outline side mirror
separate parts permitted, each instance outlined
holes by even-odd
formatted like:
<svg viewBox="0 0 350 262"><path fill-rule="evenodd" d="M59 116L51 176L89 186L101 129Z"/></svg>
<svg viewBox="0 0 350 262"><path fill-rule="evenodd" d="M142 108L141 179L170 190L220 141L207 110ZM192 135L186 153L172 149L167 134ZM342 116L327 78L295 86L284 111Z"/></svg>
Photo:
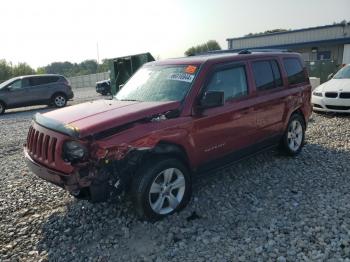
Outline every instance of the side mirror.
<svg viewBox="0 0 350 262"><path fill-rule="evenodd" d="M121 90L123 88L124 84L120 84L122 85L119 85L119 90Z"/></svg>
<svg viewBox="0 0 350 262"><path fill-rule="evenodd" d="M329 80L333 78L334 74L335 73L332 73L328 75L327 80Z"/></svg>
<svg viewBox="0 0 350 262"><path fill-rule="evenodd" d="M201 109L210 108L221 106L225 105L224 104L224 92L222 91L207 91L204 95L200 101L200 107Z"/></svg>

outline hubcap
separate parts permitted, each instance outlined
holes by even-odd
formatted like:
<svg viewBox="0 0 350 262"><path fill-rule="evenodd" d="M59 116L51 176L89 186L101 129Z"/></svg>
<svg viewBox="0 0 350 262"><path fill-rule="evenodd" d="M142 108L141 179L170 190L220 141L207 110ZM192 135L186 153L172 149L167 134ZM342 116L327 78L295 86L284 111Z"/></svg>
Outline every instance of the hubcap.
<svg viewBox="0 0 350 262"><path fill-rule="evenodd" d="M155 213L164 215L169 213L176 209L181 202L184 196L185 190L185 178L183 174L179 169L175 168L168 168L159 173L154 180L150 188L149 197L149 202L152 209Z"/></svg>
<svg viewBox="0 0 350 262"><path fill-rule="evenodd" d="M60 107L64 106L66 101L64 97L62 96L56 96L55 98L55 102L56 106Z"/></svg>
<svg viewBox="0 0 350 262"><path fill-rule="evenodd" d="M289 148L293 151L297 151L300 147L302 142L303 136L303 131L302 126L300 122L296 120L293 120L290 124L288 130L288 138L287 136Z"/></svg>

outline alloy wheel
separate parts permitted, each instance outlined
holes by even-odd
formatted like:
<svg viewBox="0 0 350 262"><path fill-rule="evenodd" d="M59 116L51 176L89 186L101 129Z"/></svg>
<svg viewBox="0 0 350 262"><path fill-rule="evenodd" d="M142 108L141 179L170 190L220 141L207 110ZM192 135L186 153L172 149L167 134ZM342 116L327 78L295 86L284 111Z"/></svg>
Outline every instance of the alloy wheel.
<svg viewBox="0 0 350 262"><path fill-rule="evenodd" d="M65 97L61 96L63 95L59 95L55 97L54 102L57 107L62 107L66 104L66 100Z"/></svg>
<svg viewBox="0 0 350 262"><path fill-rule="evenodd" d="M149 203L153 211L158 214L163 215L170 213L176 209L182 201L184 197L186 186L185 177L183 173L179 169L175 168L168 168L159 173L153 181L150 188L149 193Z"/></svg>
<svg viewBox="0 0 350 262"><path fill-rule="evenodd" d="M303 131L302 124L297 120L293 120L290 124L288 128L287 140L290 150L294 151L294 152L298 150L300 147L302 143L303 139Z"/></svg>

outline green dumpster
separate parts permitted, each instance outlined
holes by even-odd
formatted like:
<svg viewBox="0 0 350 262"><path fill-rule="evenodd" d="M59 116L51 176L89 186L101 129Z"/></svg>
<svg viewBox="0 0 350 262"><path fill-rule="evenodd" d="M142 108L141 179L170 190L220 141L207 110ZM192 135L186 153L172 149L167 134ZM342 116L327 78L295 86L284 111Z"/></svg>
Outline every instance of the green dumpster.
<svg viewBox="0 0 350 262"><path fill-rule="evenodd" d="M142 53L144 54L139 54L115 58L110 60L110 70L111 88L111 92L114 96L119 90L121 85L123 85L141 66L146 63L155 60L150 53Z"/></svg>

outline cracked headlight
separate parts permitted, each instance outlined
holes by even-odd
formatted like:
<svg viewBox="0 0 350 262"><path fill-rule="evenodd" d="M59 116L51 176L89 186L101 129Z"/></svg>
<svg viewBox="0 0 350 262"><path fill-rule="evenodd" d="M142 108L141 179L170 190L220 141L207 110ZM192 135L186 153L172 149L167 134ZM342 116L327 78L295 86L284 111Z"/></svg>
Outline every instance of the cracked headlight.
<svg viewBox="0 0 350 262"><path fill-rule="evenodd" d="M69 162L73 162L85 159L87 155L87 148L78 142L76 141L68 141L64 143L63 148L63 157L65 161Z"/></svg>

